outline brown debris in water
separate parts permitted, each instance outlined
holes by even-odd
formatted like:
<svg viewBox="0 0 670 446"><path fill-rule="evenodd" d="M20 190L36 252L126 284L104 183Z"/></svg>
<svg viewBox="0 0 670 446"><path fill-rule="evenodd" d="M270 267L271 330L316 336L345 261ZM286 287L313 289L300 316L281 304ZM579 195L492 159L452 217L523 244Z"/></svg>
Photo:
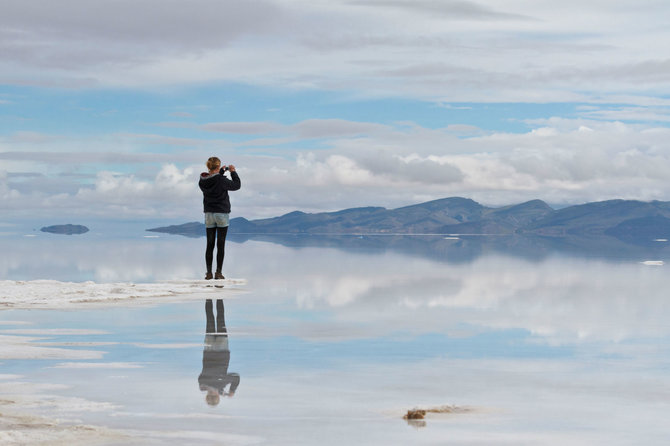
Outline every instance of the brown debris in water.
<svg viewBox="0 0 670 446"><path fill-rule="evenodd" d="M427 409L415 408L411 409L402 417L409 423L418 427L425 427L425 421L418 422L415 420L424 420L427 414L433 413L436 414L460 414L472 412L474 409L467 407L463 407L452 405L446 405Z"/></svg>
<svg viewBox="0 0 670 446"><path fill-rule="evenodd" d="M418 409L410 409L403 417L403 419L409 420L424 419L424 418L426 414L426 410Z"/></svg>

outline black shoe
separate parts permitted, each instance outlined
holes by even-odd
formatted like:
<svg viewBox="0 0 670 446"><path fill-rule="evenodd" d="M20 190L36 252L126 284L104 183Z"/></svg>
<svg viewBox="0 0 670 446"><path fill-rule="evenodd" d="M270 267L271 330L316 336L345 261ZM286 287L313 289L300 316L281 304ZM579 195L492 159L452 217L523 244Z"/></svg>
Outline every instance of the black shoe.
<svg viewBox="0 0 670 446"><path fill-rule="evenodd" d="M225 279L225 278L220 271L216 271L215 274L214 278L217 279Z"/></svg>
<svg viewBox="0 0 670 446"><path fill-rule="evenodd" d="M210 280L214 277L213 276L211 272L207 272L205 278L205 280Z"/></svg>

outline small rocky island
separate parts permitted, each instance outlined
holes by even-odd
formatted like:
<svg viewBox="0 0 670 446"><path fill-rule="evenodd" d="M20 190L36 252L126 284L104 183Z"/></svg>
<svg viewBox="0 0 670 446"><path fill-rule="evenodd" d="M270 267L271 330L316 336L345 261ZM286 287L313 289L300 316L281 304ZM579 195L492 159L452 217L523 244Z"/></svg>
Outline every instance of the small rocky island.
<svg viewBox="0 0 670 446"><path fill-rule="evenodd" d="M70 235L87 233L90 229L82 225L65 224L63 225L55 225L42 227L39 231L49 233Z"/></svg>

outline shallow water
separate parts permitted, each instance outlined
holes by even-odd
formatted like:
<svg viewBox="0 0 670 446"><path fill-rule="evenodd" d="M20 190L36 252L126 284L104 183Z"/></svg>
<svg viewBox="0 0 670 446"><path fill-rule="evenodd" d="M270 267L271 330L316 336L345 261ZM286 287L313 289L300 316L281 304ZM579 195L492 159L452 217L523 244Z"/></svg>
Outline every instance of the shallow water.
<svg viewBox="0 0 670 446"><path fill-rule="evenodd" d="M0 311L0 410L2 443L93 444L331 444L665 444L670 433L666 420L670 408L669 305L666 295L667 265L643 265L668 257L657 247L635 247L623 254L620 247L582 253L531 244L450 240L430 238L368 240L352 238L322 241L297 240L228 242L225 275L248 280L243 294L226 288L210 298L223 300L230 356L226 374L239 374L240 382L235 394L209 406L197 380L202 371L206 321L205 298L187 297L166 303L127 301L75 310L12 309ZM117 282L142 282L201 277L203 240L168 236L147 239L140 233L125 237L5 237L2 242L13 254L0 260L0 279ZM459 408L455 413L431 414L423 421L409 423L401 418L408 409L447 406Z"/></svg>

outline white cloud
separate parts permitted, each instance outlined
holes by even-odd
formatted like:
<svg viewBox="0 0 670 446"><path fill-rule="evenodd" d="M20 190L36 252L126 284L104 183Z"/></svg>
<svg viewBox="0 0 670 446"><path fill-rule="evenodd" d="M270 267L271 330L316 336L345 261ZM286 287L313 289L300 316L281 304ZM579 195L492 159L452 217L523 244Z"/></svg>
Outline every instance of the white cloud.
<svg viewBox="0 0 670 446"><path fill-rule="evenodd" d="M670 167L670 130L663 127L588 119L553 118L526 122L530 129L523 133L495 132L466 127L471 136L458 137L452 126L434 130L409 123L391 125L341 120L308 120L289 125L271 122L217 123L244 132L239 142L193 138L183 142L187 149L174 148L170 154L138 153L147 144L172 144L171 138L158 135L124 135L115 137L123 141L126 152L111 152L112 139L102 143L101 151L57 151L52 144L43 144L42 136L22 142L21 150L0 152L6 172L0 176L0 193L4 199L0 206L16 213L59 212L116 217L166 216L191 220L201 212L197 176L209 155L216 154L238 167L242 180L242 189L231 194L234 213L249 218L274 216L297 209L308 211L335 210L349 207L375 205L392 208L427 200L451 196L465 196L489 205L505 205L537 198L556 204L570 204L614 198L667 200L670 190L666 180ZM49 164L50 169L34 172L35 162Z"/></svg>
<svg viewBox="0 0 670 446"><path fill-rule="evenodd" d="M79 205L92 208L93 213L101 212L103 207L109 207L126 215L136 214L146 216L153 215L156 211L174 215L175 211L169 211L171 207L194 209L195 205L190 205L200 193L197 187L198 172L193 168L189 167L182 170L171 164L165 164L157 173L154 179L150 181L140 180L133 175L121 175L106 171L99 172L93 188L81 188L73 198Z"/></svg>
<svg viewBox="0 0 670 446"><path fill-rule="evenodd" d="M22 193L10 187L5 175L0 177L0 196L2 196L2 208L9 210L16 216L28 216L40 209L43 217L59 215L80 216L104 216L113 218L156 217L170 218L176 215L198 215L201 211L201 194L197 186L198 172L195 167L178 168L171 164L164 164L151 179L139 179L135 174L122 174L103 170L98 172L93 185L89 186L70 187L71 192L63 192L44 188L49 182L40 181ZM62 178L62 182L69 181Z"/></svg>

